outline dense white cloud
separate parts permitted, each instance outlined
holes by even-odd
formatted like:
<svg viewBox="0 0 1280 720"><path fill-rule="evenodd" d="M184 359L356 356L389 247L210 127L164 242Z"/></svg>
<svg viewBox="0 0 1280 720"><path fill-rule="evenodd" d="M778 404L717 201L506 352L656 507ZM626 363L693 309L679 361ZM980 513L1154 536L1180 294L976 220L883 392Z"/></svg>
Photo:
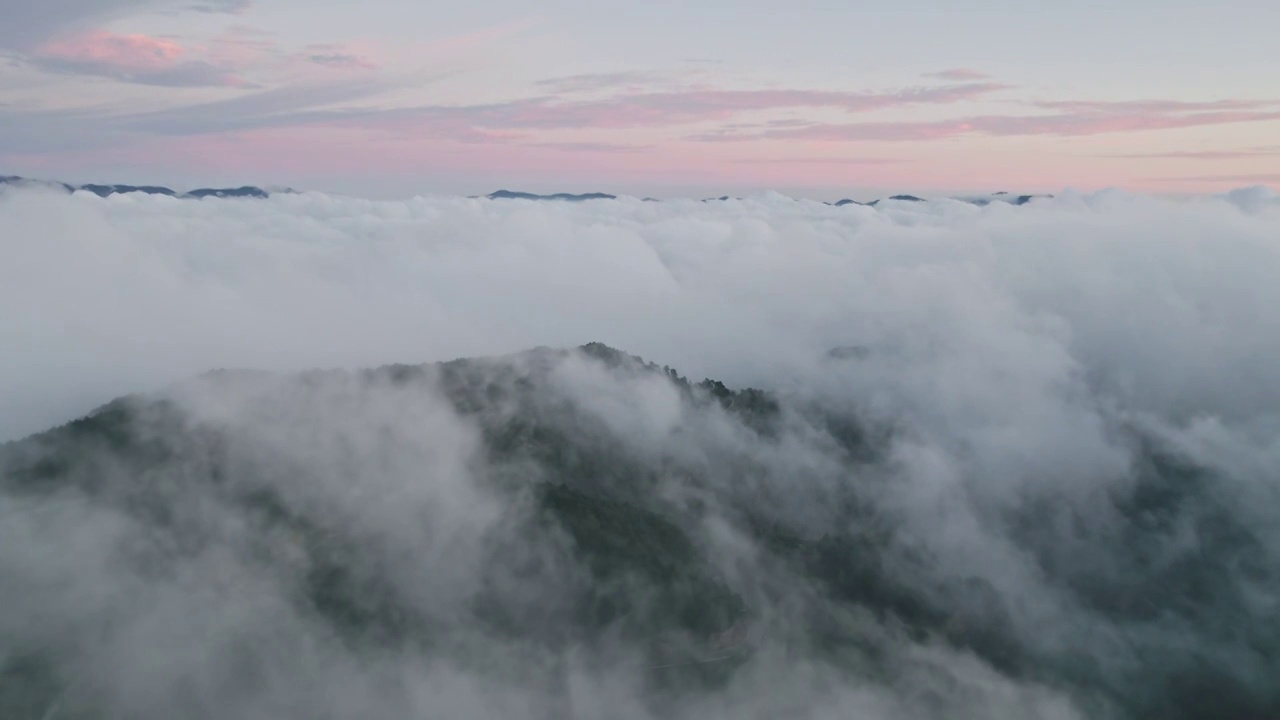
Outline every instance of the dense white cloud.
<svg viewBox="0 0 1280 720"><path fill-rule="evenodd" d="M945 421L961 415L999 429L1064 423L1062 398L1080 397L1086 384L1138 411L1244 420L1272 411L1280 401L1272 365L1280 355L1280 289L1271 281L1280 269L1280 207L1268 192L1182 202L1113 193L981 208L948 201L837 208L769 195L724 203L619 201L566 204L427 198L403 202L371 202L313 194L279 195L265 202L188 202L147 196L96 197L13 190L0 198L0 335L9 349L0 360L0 438L35 430L125 392L144 390L214 367L288 369L412 362L601 340L700 376L769 385L802 381L807 367L833 346L864 345L873 351L850 381L867 397Z"/></svg>

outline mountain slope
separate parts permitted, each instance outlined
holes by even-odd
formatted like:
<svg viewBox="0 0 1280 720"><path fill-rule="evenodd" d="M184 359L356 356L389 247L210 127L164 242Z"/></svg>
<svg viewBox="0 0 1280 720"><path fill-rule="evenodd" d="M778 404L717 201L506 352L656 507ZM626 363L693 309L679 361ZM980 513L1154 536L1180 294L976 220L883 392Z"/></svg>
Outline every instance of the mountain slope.
<svg viewBox="0 0 1280 720"><path fill-rule="evenodd" d="M5 717L37 717L55 707L76 717L244 717L286 703L291 717L335 706L339 691L367 699L352 707L396 717L415 713L413 687L459 677L563 716L577 682L639 702L656 716L699 716L713 696L756 702L816 670L835 687L881 686L906 699L908 716L945 716L959 704L992 712L993 697L1057 698L1091 717L1262 717L1280 707L1277 621L1257 604L1258 592L1279 587L1266 547L1220 502L1215 477L1135 434L1139 460L1107 523L1070 526L1069 507L1033 498L991 521L1036 563L1044 588L1010 596L1001 576L958 573L936 562L903 521L895 498L896 446L910 435L816 398L698 382L598 343L571 350L540 349L507 357L295 375L217 371L151 396L124 397L75 422L0 448L0 586L18 589L0 612L0 705ZM833 351L828 363L858 363L861 353ZM1181 540L1193 526L1200 541L1191 548Z"/></svg>

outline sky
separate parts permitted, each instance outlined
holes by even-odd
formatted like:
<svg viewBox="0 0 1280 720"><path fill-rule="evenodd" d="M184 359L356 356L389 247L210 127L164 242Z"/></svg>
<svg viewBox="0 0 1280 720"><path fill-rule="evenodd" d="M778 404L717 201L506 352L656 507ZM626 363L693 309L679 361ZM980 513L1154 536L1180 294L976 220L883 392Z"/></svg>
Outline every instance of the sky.
<svg viewBox="0 0 1280 720"><path fill-rule="evenodd" d="M891 3L743 0L518 3L502 0L464 6L387 0L346 3L312 0L0 0L0 173L76 181L165 183L179 188L216 184L283 185L376 198L403 198L425 193L482 193L503 187L535 191L607 191L656 197L769 189L816 199L868 199L887 192L1030 192L1117 187L1161 194L1198 193L1280 183L1280 47L1274 41L1280 5L1266 0L1037 3L919 0Z"/></svg>

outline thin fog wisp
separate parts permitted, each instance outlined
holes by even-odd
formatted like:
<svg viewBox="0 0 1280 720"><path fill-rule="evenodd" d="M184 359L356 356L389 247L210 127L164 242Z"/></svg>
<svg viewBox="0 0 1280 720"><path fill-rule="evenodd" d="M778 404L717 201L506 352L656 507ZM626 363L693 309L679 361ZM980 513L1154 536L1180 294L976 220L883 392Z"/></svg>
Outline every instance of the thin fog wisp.
<svg viewBox="0 0 1280 720"><path fill-rule="evenodd" d="M1263 189L1179 202L1112 192L977 207L952 200L839 207L769 195L722 202L595 201L577 204L432 198L379 203L300 193L250 201L65 195L26 190L0 195L0 338L22 352L0 354L0 480L0 714L5 717L837 717L1146 718L1266 717L1280 712L1280 492L1280 315L1280 201Z"/></svg>

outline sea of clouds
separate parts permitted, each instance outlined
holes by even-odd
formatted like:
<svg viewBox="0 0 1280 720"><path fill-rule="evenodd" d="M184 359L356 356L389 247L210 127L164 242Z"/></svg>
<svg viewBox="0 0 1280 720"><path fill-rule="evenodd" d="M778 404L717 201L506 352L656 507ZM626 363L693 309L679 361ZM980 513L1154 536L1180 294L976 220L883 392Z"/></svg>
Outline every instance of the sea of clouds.
<svg viewBox="0 0 1280 720"><path fill-rule="evenodd" d="M1103 663L1122 696L1155 676L1156 656L1201 658L1210 670L1264 696L1275 661L1253 651L1236 629L1275 614L1274 588L1223 556L1223 581L1238 589L1248 616L1223 617L1219 626L1109 620L1045 576L1045 558L1113 585L1139 571L1121 515L1110 501L1141 473L1133 433L1156 441L1210 473L1204 509L1179 507L1171 515L1186 531L1139 558L1144 563L1193 561L1205 518L1230 517L1268 561L1280 560L1280 484L1280 198L1263 188L1178 201L1111 191L981 207L950 200L836 207L769 194L724 202L620 200L564 203L438 197L383 203L303 193L260 200L191 201L134 194L107 198L18 189L0 195L0 439L13 439L69 420L120 394L156 390L215 367L290 371L432 361L600 341L684 372L845 409L872 424L897 428L878 466L874 504L930 562L922 587L942 587L942 579L979 578L990 585L1027 652L1057 662ZM3 632L119 613L132 622L77 662L126 710L141 718L192 709L181 683L202 678L200 716L386 716L514 716L541 697L418 657L361 657L329 645L283 601L273 572L238 560L236 522L191 504L191 522L230 542L156 587L113 573L112 543L144 531L116 514L64 497L33 512L28 500L4 498L0 576L34 581L0 620ZM429 387L401 393L339 379L265 402L253 392L196 392L183 400L193 415L227 422L249 446L314 479L295 501L334 515L385 552L406 594L452 608L475 580L475 552L507 509L472 482L476 430L433 401ZM1080 717L1089 698L1006 675L975 657L926 643L903 646L899 678L848 683L813 665L761 655L729 694L680 708L686 716L907 717ZM670 385L648 379L622 381L588 362L575 360L553 375L561 390L640 456L752 457L782 514L817 521L825 499L854 472L811 428L790 427L767 446L754 447L719 415L687 417ZM574 677L577 715L645 716L625 675L593 675L586 667ZM198 649L191 639L277 637L252 659L275 674L271 692L221 698L219 681L241 689L234 648ZM157 667L109 660L149 652L169 659ZM720 562L754 552L720 537ZM420 511L433 518L435 536L413 523ZM135 613L135 597L146 597L155 612ZM1024 528L1046 504L1046 526ZM379 694L393 680L409 694Z"/></svg>
<svg viewBox="0 0 1280 720"><path fill-rule="evenodd" d="M598 340L698 376L770 387L804 381L807 368L834 346L859 346L876 351L860 378L867 400L914 407L944 423L954 417L1026 430L1052 422L1071 385L1084 383L1138 411L1239 423L1260 422L1275 411L1280 395L1275 365L1280 346L1280 199L1261 187L1212 198L1174 201L1112 191L982 207L946 200L840 207L770 195L722 202L621 200L569 203L431 197L401 202L374 202L316 194L278 195L263 201L186 201L136 194L108 198L20 189L0 194L0 419L0 438L12 439L70 418L123 393L149 390L212 368L233 367L285 370L439 360Z"/></svg>

